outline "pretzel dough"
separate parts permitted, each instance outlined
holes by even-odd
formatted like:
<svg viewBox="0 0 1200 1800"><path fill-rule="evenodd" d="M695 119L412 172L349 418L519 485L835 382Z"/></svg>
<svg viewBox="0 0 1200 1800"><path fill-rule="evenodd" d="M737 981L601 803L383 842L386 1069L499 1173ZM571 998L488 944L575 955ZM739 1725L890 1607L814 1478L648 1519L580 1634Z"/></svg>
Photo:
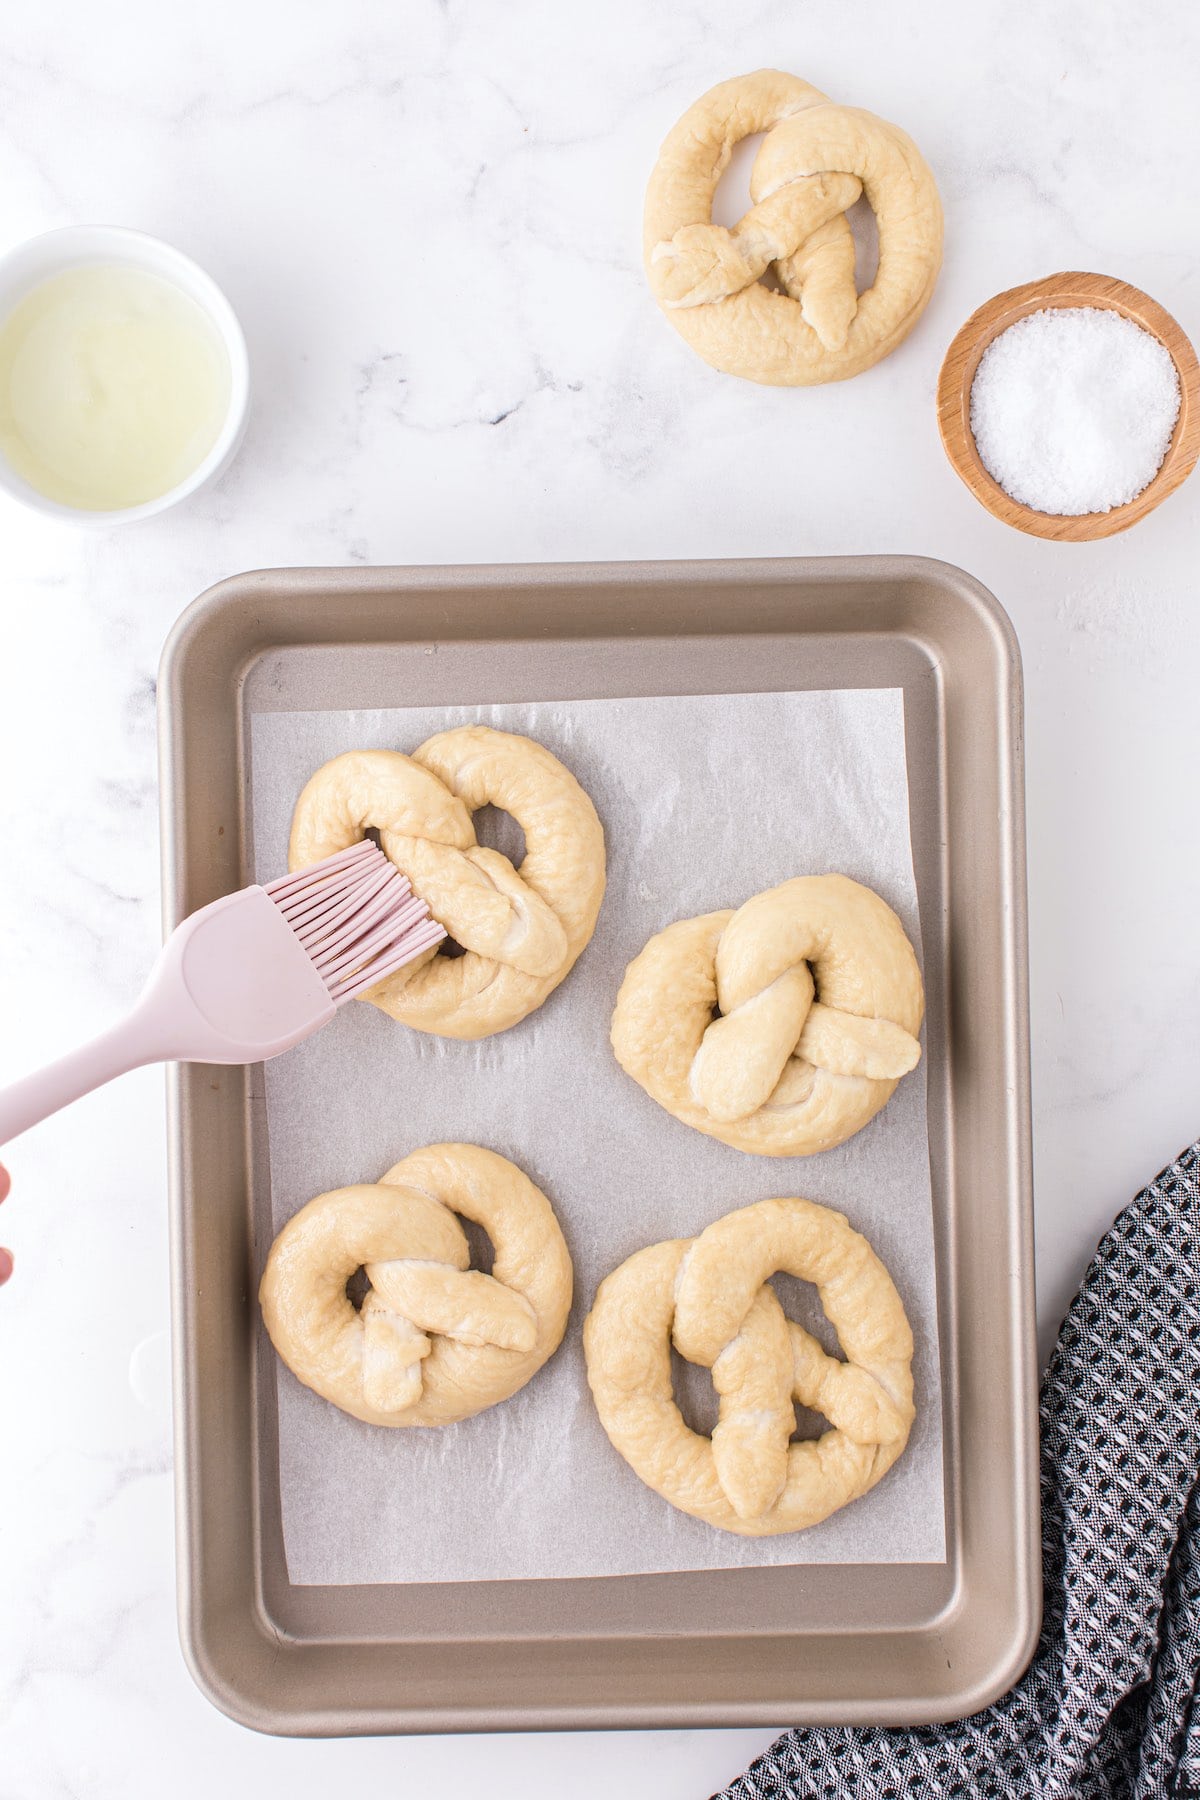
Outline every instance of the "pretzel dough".
<svg viewBox="0 0 1200 1800"><path fill-rule="evenodd" d="M892 351L914 326L930 297L942 261L942 208L931 171L905 132L865 111L836 105L805 80L767 69L716 85L687 111L668 135L648 186L644 217L644 256L653 294L672 324L697 352L716 369L771 385L807 385L845 379L864 371ZM731 231L711 223L713 196L737 141L766 132L750 175L751 209ZM864 193L875 212L879 242L878 271L870 290L856 294L854 243L844 212ZM773 292L758 279L770 269L785 291Z"/></svg>
<svg viewBox="0 0 1200 1800"><path fill-rule="evenodd" d="M376 828L385 854L403 871L434 917L467 954L449 958L434 951L401 969L362 997L415 1030L470 1040L508 1029L537 1008L566 976L592 936L605 888L605 837L591 800L570 773L546 748L526 738L478 725L443 731L409 755L383 750L346 752L316 771L299 797L293 818L288 864L293 872L351 845ZM488 803L511 813L526 833L526 855L518 871L503 854L477 844L471 814Z"/></svg>
<svg viewBox="0 0 1200 1800"><path fill-rule="evenodd" d="M752 898L739 908L679 921L653 937L626 970L613 1017L610 1038L618 1061L652 1098L681 1121L743 1151L774 1156L812 1154L841 1144L874 1117L919 1059L924 1000L917 959L897 917L873 891L839 874L795 878Z"/></svg>
<svg viewBox="0 0 1200 1800"><path fill-rule="evenodd" d="M602 1282L583 1332L588 1378L602 1424L613 1445L644 1482L680 1510L743 1537L775 1535L812 1526L874 1486L905 1449L913 1419L912 1336L900 1297L880 1259L842 1215L806 1199L768 1199L724 1216L694 1239L667 1241L637 1252ZM767 1278L780 1269L814 1283L847 1359L830 1358L810 1334L786 1317ZM710 1440L688 1428L673 1397L671 1343L686 1359L710 1369L719 1399L719 1421ZM816 1440L793 1442L793 1399L824 1414L832 1427Z"/></svg>
<svg viewBox="0 0 1200 1800"><path fill-rule="evenodd" d="M419 1150L397 1164L376 1184L351 1186L320 1195L303 1207L275 1238L259 1288L263 1317L276 1351L301 1382L367 1424L436 1426L461 1420L510 1397L549 1359L563 1338L572 1295L572 1267L565 1242L548 1199L514 1164L487 1149L463 1144L438 1144ZM483 1225L496 1250L492 1275L471 1270L468 1242L455 1213ZM345 1284L363 1266L372 1287L357 1312Z"/></svg>

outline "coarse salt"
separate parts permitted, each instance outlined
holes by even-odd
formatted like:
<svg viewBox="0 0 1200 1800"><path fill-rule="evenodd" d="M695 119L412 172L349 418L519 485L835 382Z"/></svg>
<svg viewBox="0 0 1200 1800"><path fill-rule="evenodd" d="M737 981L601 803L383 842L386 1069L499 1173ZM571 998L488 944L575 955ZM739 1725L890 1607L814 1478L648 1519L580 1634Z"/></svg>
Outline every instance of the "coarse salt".
<svg viewBox="0 0 1200 1800"><path fill-rule="evenodd" d="M1114 310L1083 307L1040 310L1021 319L998 336L982 355L970 391L970 425L980 457L989 474L1015 500L1046 515L1104 513L1135 498L1150 483L1165 457L1180 408L1179 380L1171 355L1155 337Z"/></svg>

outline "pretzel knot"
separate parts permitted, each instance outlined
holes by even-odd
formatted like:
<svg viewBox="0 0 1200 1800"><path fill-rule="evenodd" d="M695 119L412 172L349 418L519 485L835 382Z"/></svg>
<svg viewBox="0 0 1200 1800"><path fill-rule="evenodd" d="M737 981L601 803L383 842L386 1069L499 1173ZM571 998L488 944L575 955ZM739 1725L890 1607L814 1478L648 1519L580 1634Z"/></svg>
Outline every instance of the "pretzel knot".
<svg viewBox="0 0 1200 1800"><path fill-rule="evenodd" d="M930 297L942 257L942 210L932 174L912 141L898 128L865 111L836 105L808 83L779 71L766 70L720 84L693 105L665 140L646 195L644 253L652 291L672 323L705 360L720 370L769 384L807 385L852 377L888 354L913 327ZM714 192L738 140L765 132L749 181L753 206L731 231L710 222ZM864 192L877 218L879 266L871 288L859 296L855 282L855 247L845 212ZM772 291L759 280L769 272L783 292Z"/></svg>
<svg viewBox="0 0 1200 1800"><path fill-rule="evenodd" d="M613 1445L644 1482L680 1510L744 1537L773 1535L812 1526L874 1486L905 1449L913 1419L912 1335L899 1295L880 1259L842 1215L804 1199L769 1199L724 1216L694 1239L659 1243L636 1253L602 1282L584 1332L588 1377L601 1422ZM814 1283L847 1359L830 1358L810 1334L786 1317L767 1278L781 1269ZM711 1369L720 1415L710 1440L687 1427L673 1396L670 1343L687 1359ZM795 1400L821 1413L831 1427L815 1440L792 1442Z"/></svg>
<svg viewBox="0 0 1200 1800"><path fill-rule="evenodd" d="M451 729L429 739L410 756L387 750L347 752L330 760L311 777L295 807L289 853L289 869L302 868L353 844L375 828L384 853L403 871L434 917L466 954L451 958L431 950L362 996L405 1025L446 1037L472 1039L504 1030L534 1011L566 976L592 935L605 887L605 837L594 807L579 783L547 749L529 739L480 726ZM471 814L488 803L512 814L525 832L526 854L518 871L505 855L477 843Z"/></svg>
<svg viewBox="0 0 1200 1800"><path fill-rule="evenodd" d="M676 922L652 938L626 971L612 1019L611 1040L618 1061L652 1098L684 1123L740 1149L766 1155L807 1155L842 1143L875 1116L920 1057L919 1033L925 1005L917 959L894 912L871 890L841 875L795 878L752 898L740 908Z"/></svg>
<svg viewBox="0 0 1200 1800"><path fill-rule="evenodd" d="M439 1144L415 1152L389 1170L379 1183L342 1188L311 1199L284 1227L272 1246L259 1290L264 1319L274 1347L300 1381L359 1420L386 1426L441 1425L464 1419L513 1395L547 1361L562 1339L571 1302L573 1268L550 1202L515 1165L489 1150L464 1144ZM480 1223L493 1241L495 1256L491 1275L470 1269L470 1246L455 1213ZM347 1281L363 1267L371 1287L357 1312L346 1293Z"/></svg>

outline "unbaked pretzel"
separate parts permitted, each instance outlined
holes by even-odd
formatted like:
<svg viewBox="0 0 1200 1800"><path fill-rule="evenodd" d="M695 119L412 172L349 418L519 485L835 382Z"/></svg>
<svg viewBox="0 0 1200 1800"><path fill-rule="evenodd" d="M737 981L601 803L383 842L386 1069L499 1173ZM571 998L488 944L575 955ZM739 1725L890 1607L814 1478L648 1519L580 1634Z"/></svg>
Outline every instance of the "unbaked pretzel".
<svg viewBox="0 0 1200 1800"><path fill-rule="evenodd" d="M592 936L605 887L605 836L591 801L574 777L546 748L530 739L481 725L447 730L427 740L410 756L387 750L355 751L336 756L313 775L299 797L293 817L288 866L294 871L356 843L375 827L384 851L466 955L451 958L431 950L361 997L410 1027L447 1037L471 1040L507 1029L536 1009L565 977ZM477 844L471 814L488 803L510 813L524 829L527 852L518 871L502 853Z"/></svg>
<svg viewBox="0 0 1200 1800"><path fill-rule="evenodd" d="M306 1204L275 1238L260 1285L260 1304L275 1349L301 1382L363 1422L388 1426L435 1426L462 1420L511 1396L547 1361L562 1340L572 1297L572 1265L550 1202L512 1162L482 1147L448 1143L417 1150L390 1169L377 1184L351 1186L320 1195ZM470 1269L470 1248L456 1213L483 1226L496 1251L491 1275ZM347 1296L347 1281L362 1267L372 1287L358 1311Z"/></svg>
<svg viewBox="0 0 1200 1800"><path fill-rule="evenodd" d="M707 362L719 370L772 385L806 385L846 379L870 367L903 341L928 302L942 261L942 211L932 173L906 133L866 111L837 105L804 80L773 70L764 70L714 86L685 113L665 140L647 191L644 220L644 253L652 291L672 324ZM752 208L732 231L711 223L712 197L737 141L766 132L751 173ZM870 290L856 294L854 242L844 213L864 192L877 217L879 268ZM771 270L784 292L772 291L758 279Z"/></svg>
<svg viewBox="0 0 1200 1800"><path fill-rule="evenodd" d="M880 897L847 877L835 874L794 878L755 896L738 909L679 921L653 937L627 969L613 1016L610 1038L619 1063L654 1099L682 1122L740 1149L766 1155L805 1155L834 1147L853 1135L886 1104L901 1077L917 1065L924 1000L917 959L897 917Z"/></svg>
<svg viewBox="0 0 1200 1800"><path fill-rule="evenodd" d="M676 1507L716 1527L745 1536L766 1536L811 1527L874 1486L905 1449L913 1419L912 1337L901 1299L881 1260L841 1214L804 1199L769 1199L728 1214L693 1239L662 1242L634 1254L602 1282L583 1332L588 1379L604 1429L614 1446L644 1482ZM836 1329L846 1362L829 1356L806 1330L787 1319L767 1278L781 1269L816 1284L824 1310ZM689 1429L674 1399L670 1356L671 1342L686 1359L710 1369L719 1399L719 1421L710 1439ZM793 1442L794 1400L821 1413L832 1427L816 1440Z"/></svg>

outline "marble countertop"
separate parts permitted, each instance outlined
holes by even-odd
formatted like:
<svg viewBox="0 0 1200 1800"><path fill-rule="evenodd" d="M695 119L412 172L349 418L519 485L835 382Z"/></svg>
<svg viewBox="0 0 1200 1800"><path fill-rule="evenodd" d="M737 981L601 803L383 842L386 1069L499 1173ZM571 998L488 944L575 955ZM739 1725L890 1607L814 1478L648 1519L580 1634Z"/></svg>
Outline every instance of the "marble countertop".
<svg viewBox="0 0 1200 1800"><path fill-rule="evenodd" d="M1050 8L925 0L916 8L616 0L591 12L530 0L492 9L420 0L211 0L203 9L48 0L9 19L0 82L4 161L0 245L69 221L126 223L164 236L198 259L228 290L249 336L257 402L241 458L221 485L170 516L123 531L71 531L6 504L0 524L0 1082L100 1027L132 999L159 937L154 680L162 638L185 603L219 576L262 565L916 552L962 564L995 592L1015 621L1025 660L1039 1307L1045 1347L1098 1235L1122 1203L1200 1129L1200 835L1195 828L1200 630L1195 551L1200 478L1125 538L1059 547L1017 535L983 513L944 462L932 408L939 357L964 316L996 290L1066 267L1100 270L1144 286L1200 338L1200 265L1186 215L1200 140L1193 90L1200 16L1182 0L1139 10L1069 0ZM304 1800L380 1778L411 1795L697 1797L735 1774L770 1731L306 1743L261 1739L224 1719L193 1688L177 1647L174 1611L162 1074L150 1069L90 1099L11 1148L15 1189L1 1222L18 1270L0 1298L3 1602L0 1632L0 1788L5 1800L150 1800L168 1782L177 1800L283 1791ZM660 138L686 104L717 79L770 62L906 125L936 169L948 217L946 268L925 318L895 355L853 383L805 391L765 390L711 373L668 329L649 300L639 265L640 196Z"/></svg>

